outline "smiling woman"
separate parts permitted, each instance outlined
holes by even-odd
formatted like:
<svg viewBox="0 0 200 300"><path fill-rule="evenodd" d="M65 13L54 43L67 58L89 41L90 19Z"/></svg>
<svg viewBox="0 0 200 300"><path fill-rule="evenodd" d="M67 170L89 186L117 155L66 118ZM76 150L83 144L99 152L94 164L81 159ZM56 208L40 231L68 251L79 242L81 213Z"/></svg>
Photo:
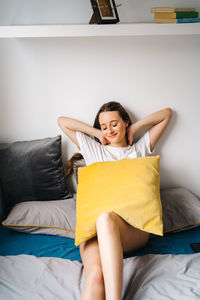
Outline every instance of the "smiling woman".
<svg viewBox="0 0 200 300"><path fill-rule="evenodd" d="M156 112L133 124L128 114L121 104L115 101L111 101L101 106L96 116L93 127L82 122L68 117L59 117L58 122L59 126L64 132L79 148L87 166L97 162L115 161L125 159L129 159L150 156L155 145L164 131L171 117L172 112L171 109L164 109ZM85 281L81 300L98 298L99 299L121 299L122 290L123 262L123 254L127 249L132 251L141 248L145 246L149 237L149 233L142 229L138 229L133 226L128 224L124 219L110 209L109 211L103 212L98 216L95 225L97 229L97 236L85 241L80 244L80 252L85 270ZM137 131L150 126L151 127L135 144L134 140L134 136ZM129 238L126 240L120 238L125 236ZM79 214L84 213L79 210ZM120 187L118 183L116 187ZM107 202L106 198L103 202Z"/></svg>

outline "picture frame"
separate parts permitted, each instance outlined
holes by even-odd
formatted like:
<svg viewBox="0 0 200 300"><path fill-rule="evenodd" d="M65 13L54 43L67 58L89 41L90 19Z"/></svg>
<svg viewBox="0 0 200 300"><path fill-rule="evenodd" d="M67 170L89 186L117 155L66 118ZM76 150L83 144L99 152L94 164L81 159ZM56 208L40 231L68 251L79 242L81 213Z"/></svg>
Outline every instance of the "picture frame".
<svg viewBox="0 0 200 300"><path fill-rule="evenodd" d="M116 6L114 0L90 0L93 10L93 15L90 21L90 24L96 23L99 24L114 24L120 22Z"/></svg>

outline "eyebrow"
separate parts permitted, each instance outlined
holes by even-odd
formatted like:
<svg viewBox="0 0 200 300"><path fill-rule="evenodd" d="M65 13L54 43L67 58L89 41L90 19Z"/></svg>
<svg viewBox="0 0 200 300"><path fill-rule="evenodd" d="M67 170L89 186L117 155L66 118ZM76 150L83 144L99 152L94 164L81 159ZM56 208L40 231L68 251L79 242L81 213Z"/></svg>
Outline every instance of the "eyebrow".
<svg viewBox="0 0 200 300"><path fill-rule="evenodd" d="M119 120L113 120L111 121L110 122L110 123L118 121ZM107 125L105 123L103 123L99 125L103 126L101 125Z"/></svg>

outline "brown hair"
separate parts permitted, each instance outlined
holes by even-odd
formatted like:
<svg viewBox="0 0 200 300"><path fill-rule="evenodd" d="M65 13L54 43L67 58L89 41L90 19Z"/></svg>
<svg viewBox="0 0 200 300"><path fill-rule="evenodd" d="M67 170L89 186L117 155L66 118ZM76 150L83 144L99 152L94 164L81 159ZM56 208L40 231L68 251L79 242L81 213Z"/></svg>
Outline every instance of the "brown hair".
<svg viewBox="0 0 200 300"><path fill-rule="evenodd" d="M66 171L65 169L66 176L72 175L73 173L73 166L74 162L78 161L82 159L83 159L83 157L81 153L75 153L67 162Z"/></svg>
<svg viewBox="0 0 200 300"><path fill-rule="evenodd" d="M130 126L132 123L130 118L127 112L120 103L114 101L110 101L102 105L97 113L97 114L94 121L93 127L101 130L100 124L99 121L99 116L101 112L112 111L117 111L124 122L128 122L128 126ZM68 176L71 174L73 174L73 163L76 161L83 159L83 158L82 154L78 153L76 153L68 160L67 165L66 175ZM100 143L99 139L95 137L95 140L99 142Z"/></svg>

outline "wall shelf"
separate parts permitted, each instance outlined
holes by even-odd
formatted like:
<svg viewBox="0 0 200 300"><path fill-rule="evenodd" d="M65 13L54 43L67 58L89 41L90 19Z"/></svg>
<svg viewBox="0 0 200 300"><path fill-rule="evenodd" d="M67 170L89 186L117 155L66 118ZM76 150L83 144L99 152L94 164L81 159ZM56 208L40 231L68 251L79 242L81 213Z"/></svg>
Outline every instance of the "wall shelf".
<svg viewBox="0 0 200 300"><path fill-rule="evenodd" d="M98 25L92 25L88 24L80 25L23 25L3 26L0 26L0 38L14 38L49 37L86 37L127 36L147 36L170 35L200 35L200 22L198 23L176 24L165 24L143 23L120 24Z"/></svg>

